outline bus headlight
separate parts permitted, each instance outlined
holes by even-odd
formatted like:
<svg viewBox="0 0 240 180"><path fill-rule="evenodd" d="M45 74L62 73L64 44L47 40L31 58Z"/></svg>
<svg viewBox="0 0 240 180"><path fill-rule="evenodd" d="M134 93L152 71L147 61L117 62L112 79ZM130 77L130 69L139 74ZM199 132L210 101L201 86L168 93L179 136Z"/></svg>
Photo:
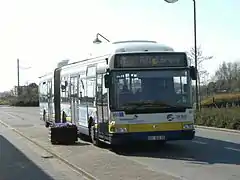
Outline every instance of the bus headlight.
<svg viewBox="0 0 240 180"><path fill-rule="evenodd" d="M194 129L194 125L192 124L184 124L183 127L183 129Z"/></svg>
<svg viewBox="0 0 240 180"><path fill-rule="evenodd" d="M115 130L116 133L123 133L127 132L127 128L116 127Z"/></svg>

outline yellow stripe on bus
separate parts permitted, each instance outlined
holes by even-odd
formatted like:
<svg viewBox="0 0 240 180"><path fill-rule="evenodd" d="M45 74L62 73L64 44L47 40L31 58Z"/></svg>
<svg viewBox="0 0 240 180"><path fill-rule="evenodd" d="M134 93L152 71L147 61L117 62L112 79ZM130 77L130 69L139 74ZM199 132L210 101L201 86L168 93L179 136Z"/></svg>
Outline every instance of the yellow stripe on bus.
<svg viewBox="0 0 240 180"><path fill-rule="evenodd" d="M66 121L71 122L71 117L66 117Z"/></svg>
<svg viewBox="0 0 240 180"><path fill-rule="evenodd" d="M172 131L183 130L183 125L186 124L190 124L193 122L166 122L168 123L164 123L146 124L116 124L115 127L118 128L125 128L129 131L127 132L146 132L163 131Z"/></svg>

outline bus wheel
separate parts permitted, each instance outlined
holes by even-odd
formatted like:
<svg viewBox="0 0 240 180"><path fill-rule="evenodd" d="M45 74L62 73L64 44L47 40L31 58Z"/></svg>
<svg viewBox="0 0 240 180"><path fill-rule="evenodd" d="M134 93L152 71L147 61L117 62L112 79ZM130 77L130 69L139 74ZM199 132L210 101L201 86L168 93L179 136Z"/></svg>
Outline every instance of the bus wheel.
<svg viewBox="0 0 240 180"><path fill-rule="evenodd" d="M101 145L101 143L96 136L95 129L95 127L93 126L91 126L90 134L93 145L100 147Z"/></svg>

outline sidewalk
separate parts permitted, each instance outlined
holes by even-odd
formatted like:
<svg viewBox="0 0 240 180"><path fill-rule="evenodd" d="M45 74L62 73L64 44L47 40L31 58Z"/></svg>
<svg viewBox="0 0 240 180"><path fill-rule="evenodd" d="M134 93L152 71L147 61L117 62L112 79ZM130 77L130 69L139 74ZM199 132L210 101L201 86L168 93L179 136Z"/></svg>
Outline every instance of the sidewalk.
<svg viewBox="0 0 240 180"><path fill-rule="evenodd" d="M40 145L46 148L52 152L65 159L72 164L82 169L95 177L100 180L137 180L180 180L180 178L176 178L172 176L168 175L164 173L159 173L149 169L146 166L139 164L124 157L116 154L108 150L95 147L91 144L86 142L81 142L76 145L69 146L57 145L51 145L48 139L48 129L42 126L38 125L31 126L25 127L23 126L15 128L21 132L35 142Z"/></svg>

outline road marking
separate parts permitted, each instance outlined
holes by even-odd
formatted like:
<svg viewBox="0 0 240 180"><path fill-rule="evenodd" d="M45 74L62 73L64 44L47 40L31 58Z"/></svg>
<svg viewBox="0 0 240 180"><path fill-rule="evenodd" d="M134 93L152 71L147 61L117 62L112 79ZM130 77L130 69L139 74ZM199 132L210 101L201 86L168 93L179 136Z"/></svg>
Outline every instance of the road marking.
<svg viewBox="0 0 240 180"><path fill-rule="evenodd" d="M6 114L11 117L15 118L19 118L18 117L6 112L3 112Z"/></svg>
<svg viewBox="0 0 240 180"><path fill-rule="evenodd" d="M229 147L223 147L226 149L235 151L240 152L240 149Z"/></svg>
<svg viewBox="0 0 240 180"><path fill-rule="evenodd" d="M12 115L11 113L5 112L4 111L5 114L13 118L17 118L23 120L24 120L24 118L18 115Z"/></svg>
<svg viewBox="0 0 240 180"><path fill-rule="evenodd" d="M200 144L204 144L204 145L208 143L200 141L193 140L192 142L195 143Z"/></svg>
<svg viewBox="0 0 240 180"><path fill-rule="evenodd" d="M65 159L67 158L62 157L51 150L41 145L30 138L20 131L15 128L12 127L8 124L1 120L0 119L0 124L1 124L7 128L11 129L13 131L19 135L32 143L36 145L40 148L44 150L48 153L50 154L65 164L75 172L84 176L84 178L86 178L90 180L98 180L98 179L81 168L70 162Z"/></svg>

